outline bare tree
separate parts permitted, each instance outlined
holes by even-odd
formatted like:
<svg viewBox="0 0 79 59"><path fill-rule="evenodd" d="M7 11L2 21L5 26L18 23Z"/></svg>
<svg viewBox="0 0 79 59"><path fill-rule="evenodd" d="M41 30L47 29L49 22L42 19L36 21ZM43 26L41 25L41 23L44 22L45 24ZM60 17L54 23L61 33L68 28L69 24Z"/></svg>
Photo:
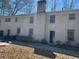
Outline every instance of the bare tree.
<svg viewBox="0 0 79 59"><path fill-rule="evenodd" d="M74 9L76 5L76 0L70 0L69 4L69 8L72 9Z"/></svg>
<svg viewBox="0 0 79 59"><path fill-rule="evenodd" d="M63 8L61 9L66 10L68 6L68 1L66 0L61 1L63 2Z"/></svg>
<svg viewBox="0 0 79 59"><path fill-rule="evenodd" d="M76 0L63 0L63 9L66 10L70 10L75 8L76 4Z"/></svg>
<svg viewBox="0 0 79 59"><path fill-rule="evenodd" d="M21 10L26 14L31 13L33 8L35 7L34 4L35 0L17 0L13 1L13 0L11 2L11 7L9 13L9 15L14 15L19 14ZM24 10L25 8L25 12ZM23 10L23 8L24 8L24 9Z"/></svg>
<svg viewBox="0 0 79 59"><path fill-rule="evenodd" d="M37 0L23 0L23 1L25 5L25 13L27 14L32 12L32 11L35 7L35 1Z"/></svg>
<svg viewBox="0 0 79 59"><path fill-rule="evenodd" d="M0 10L1 14L1 15L5 15L7 12L10 6L9 1L11 0L0 0L0 8L1 12Z"/></svg>
<svg viewBox="0 0 79 59"><path fill-rule="evenodd" d="M0 0L1 3L0 8L1 6L1 11L2 15L15 15L19 12L18 11L22 9L24 5L24 3L22 3L22 0L2 0L1 2Z"/></svg>
<svg viewBox="0 0 79 59"><path fill-rule="evenodd" d="M24 7L24 3L22 3L22 0L17 0L9 2L12 4L10 4L11 6L9 9L9 15L16 15L18 12L19 11Z"/></svg>
<svg viewBox="0 0 79 59"><path fill-rule="evenodd" d="M57 4L57 0L52 0L50 1L51 3L51 11L55 11L56 9Z"/></svg>

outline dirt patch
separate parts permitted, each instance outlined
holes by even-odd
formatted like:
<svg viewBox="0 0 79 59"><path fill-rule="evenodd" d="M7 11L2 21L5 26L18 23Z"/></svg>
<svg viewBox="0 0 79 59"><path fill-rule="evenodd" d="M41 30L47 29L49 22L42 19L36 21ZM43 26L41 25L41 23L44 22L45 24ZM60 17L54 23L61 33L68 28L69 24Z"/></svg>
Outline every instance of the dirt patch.
<svg viewBox="0 0 79 59"><path fill-rule="evenodd" d="M2 48L0 48L0 59L79 59L79 58L73 57L73 56L69 56L69 55L61 54L61 53L56 53L48 50L35 49L31 47L27 47L27 46L14 45L14 44L6 45L5 47ZM52 56L51 58L49 57ZM54 58L53 56L55 56ZM54 53L52 54L52 53ZM53 55L53 54L55 54ZM52 53L51 52L52 52ZM50 55L51 54L51 55Z"/></svg>
<svg viewBox="0 0 79 59"><path fill-rule="evenodd" d="M33 52L33 48L26 47L15 45L8 45L2 48L0 48L0 59L30 59L31 56Z"/></svg>

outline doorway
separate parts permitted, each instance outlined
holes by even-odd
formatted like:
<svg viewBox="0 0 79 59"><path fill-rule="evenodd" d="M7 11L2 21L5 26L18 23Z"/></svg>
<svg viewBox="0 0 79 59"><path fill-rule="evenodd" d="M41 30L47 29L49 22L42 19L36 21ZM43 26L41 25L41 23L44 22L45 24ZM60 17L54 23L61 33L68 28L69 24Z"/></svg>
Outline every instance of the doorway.
<svg viewBox="0 0 79 59"><path fill-rule="evenodd" d="M8 28L7 32L7 36L10 36L10 30Z"/></svg>
<svg viewBox="0 0 79 59"><path fill-rule="evenodd" d="M53 39L55 38L55 31L50 31L50 35L49 38L50 36L49 40L50 38L49 42L52 43L53 43Z"/></svg>
<svg viewBox="0 0 79 59"><path fill-rule="evenodd" d="M7 32L6 41L9 41L10 39L10 29L8 29Z"/></svg>

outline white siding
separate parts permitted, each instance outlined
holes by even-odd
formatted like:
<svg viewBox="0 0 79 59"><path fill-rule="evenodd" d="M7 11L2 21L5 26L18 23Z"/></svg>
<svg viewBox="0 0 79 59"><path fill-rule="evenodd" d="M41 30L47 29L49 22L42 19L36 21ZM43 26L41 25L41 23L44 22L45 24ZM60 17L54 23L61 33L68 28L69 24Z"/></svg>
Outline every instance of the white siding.
<svg viewBox="0 0 79 59"><path fill-rule="evenodd" d="M28 36L29 34L29 28L33 28L34 32L33 30L33 36L34 40L42 41L40 40L45 39L49 42L50 38L49 40L50 37L49 36L50 32L49 34L50 31L55 31L55 39L53 39L55 44L56 41L61 41L62 43L66 43L68 41L67 36L67 30L70 29L74 29L75 31L75 41L71 43L74 45L74 44L78 44L79 42L79 11L74 10L72 11L67 11L59 12L45 13L40 13L27 15L21 16L22 15L18 16L2 16L2 18L0 15L1 22L0 26L0 30L3 30L4 31L4 35L8 34L7 33L7 30L10 29L11 31L10 35L16 35L17 33L17 29L18 27L22 29L21 30L20 36ZM69 14L71 13L75 13L76 15L76 19L74 20L69 20ZM55 23L50 23L50 15L55 15ZM33 18L34 16L34 23L32 24L29 23L31 15ZM5 18L7 18L7 17L11 18L11 22L5 22ZM16 22L15 23L15 18L17 17L18 21Z"/></svg>

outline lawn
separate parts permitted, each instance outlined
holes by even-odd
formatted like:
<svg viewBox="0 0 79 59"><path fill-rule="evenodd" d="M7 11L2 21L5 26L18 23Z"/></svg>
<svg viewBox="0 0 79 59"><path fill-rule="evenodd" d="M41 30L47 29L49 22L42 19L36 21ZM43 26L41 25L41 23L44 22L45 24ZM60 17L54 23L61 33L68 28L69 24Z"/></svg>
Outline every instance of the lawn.
<svg viewBox="0 0 79 59"><path fill-rule="evenodd" d="M45 57L39 55L39 56L35 54L33 54L34 50L34 48L22 46L11 44L9 45L8 45L4 47L0 47L0 59L43 59L43 58L47 59L49 58Z"/></svg>
<svg viewBox="0 0 79 59"><path fill-rule="evenodd" d="M0 59L30 59L31 54L32 56L33 48L26 47L15 45L11 45L13 44L9 45L8 45L4 47L0 47Z"/></svg>
<svg viewBox="0 0 79 59"><path fill-rule="evenodd" d="M24 46L12 44L8 45L7 45L3 47L0 47L0 59L50 59L52 58L49 58L49 57L37 54L34 53L35 49L31 47ZM63 54L54 52L55 55L57 55L53 58L52 59L78 59L78 58L71 56L70 56ZM44 51L43 49L42 52ZM41 54L41 51L40 52Z"/></svg>

